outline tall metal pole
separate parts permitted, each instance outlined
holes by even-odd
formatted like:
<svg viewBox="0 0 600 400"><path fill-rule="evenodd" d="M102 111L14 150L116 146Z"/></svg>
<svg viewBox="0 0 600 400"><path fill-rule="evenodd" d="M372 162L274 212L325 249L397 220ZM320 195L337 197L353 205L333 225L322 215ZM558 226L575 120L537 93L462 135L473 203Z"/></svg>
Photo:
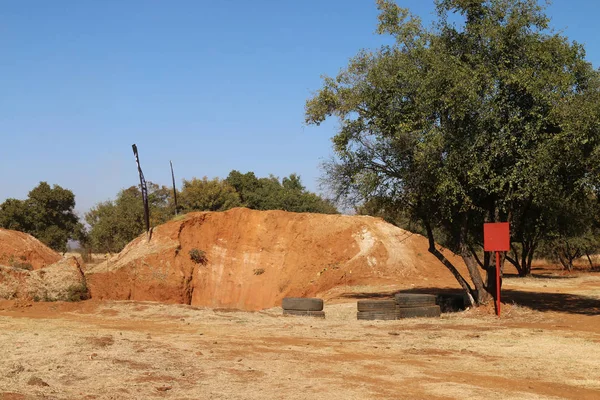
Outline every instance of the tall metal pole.
<svg viewBox="0 0 600 400"><path fill-rule="evenodd" d="M144 214L146 229L147 234L150 230L149 212L148 199L148 195L146 183L140 164L139 159L138 152L136 144L133 144L132 147L138 169L140 179L140 183L144 208Z"/></svg>
<svg viewBox="0 0 600 400"><path fill-rule="evenodd" d="M497 316L500 316L500 306L501 308L500 295L501 290L500 287L500 251L496 251L496 312Z"/></svg>
<svg viewBox="0 0 600 400"><path fill-rule="evenodd" d="M179 214L178 213L177 194L175 183L175 179L174 175L173 166L172 162L170 160L170 164L172 176L173 192L175 208L175 215Z"/></svg>

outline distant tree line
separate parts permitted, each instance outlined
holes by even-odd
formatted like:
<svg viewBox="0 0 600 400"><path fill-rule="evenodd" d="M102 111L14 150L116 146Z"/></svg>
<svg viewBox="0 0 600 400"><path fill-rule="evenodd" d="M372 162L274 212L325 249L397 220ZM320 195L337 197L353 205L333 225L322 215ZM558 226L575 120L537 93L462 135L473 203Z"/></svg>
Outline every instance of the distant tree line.
<svg viewBox="0 0 600 400"><path fill-rule="evenodd" d="M333 213L339 212L332 203L309 191L303 186L298 175L293 174L280 180L276 177L257 178L253 172L243 174L234 170L224 179L193 178L189 180L184 179L182 189L177 191L178 213L186 213L194 211L223 211L236 207L245 207L258 210L281 210L295 212ZM82 244L96 251L113 253L122 250L124 246L144 231L142 193L137 185L118 192L116 199L103 202L98 204L85 214L85 221L89 227ZM148 191L151 225L155 226L166 222L174 217L175 211L172 189L149 182Z"/></svg>
<svg viewBox="0 0 600 400"><path fill-rule="evenodd" d="M119 191L115 199L98 203L84 215L86 230L75 213L75 196L72 191L56 185L51 187L46 182L42 182L30 192L26 200L8 199L0 205L0 227L29 233L53 249L63 252L67 250L67 241L76 239L82 247L100 252L118 253L128 243L144 231L144 216L142 194L138 185ZM258 210L277 210L334 214L339 212L331 202L305 189L298 174L293 174L280 180L274 176L259 178L252 172L243 173L233 170L226 179L193 178L189 180L184 179L182 189L178 191L178 213L197 211L223 211L236 207L245 207ZM169 221L175 214L172 188L147 182L151 225L155 226Z"/></svg>

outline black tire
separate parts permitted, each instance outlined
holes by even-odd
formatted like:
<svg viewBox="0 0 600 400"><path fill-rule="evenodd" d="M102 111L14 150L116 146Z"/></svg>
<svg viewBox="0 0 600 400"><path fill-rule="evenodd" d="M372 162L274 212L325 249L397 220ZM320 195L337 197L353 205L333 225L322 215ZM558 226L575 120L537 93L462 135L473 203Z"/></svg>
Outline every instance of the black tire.
<svg viewBox="0 0 600 400"><path fill-rule="evenodd" d="M311 311L323 311L323 300L318 298L299 298L287 297L282 300L282 308L285 310Z"/></svg>
<svg viewBox="0 0 600 400"><path fill-rule="evenodd" d="M395 300L361 300L357 302L357 307L358 311L379 311L383 312L390 311L395 311L397 306Z"/></svg>
<svg viewBox="0 0 600 400"><path fill-rule="evenodd" d="M398 308L397 311L398 318L406 318L429 317L438 317L442 314L439 306L435 305L436 306L412 307L402 308Z"/></svg>
<svg viewBox="0 0 600 400"><path fill-rule="evenodd" d="M395 295L395 301L397 305L401 308L408 307L419 307L432 306L436 305L436 295L423 294L399 293Z"/></svg>
<svg viewBox="0 0 600 400"><path fill-rule="evenodd" d="M285 310L284 308L283 313L284 315L299 316L307 316L312 317L325 318L325 313L322 311L307 311L289 310Z"/></svg>
<svg viewBox="0 0 600 400"><path fill-rule="evenodd" d="M398 315L396 311L358 311L357 314L357 320L394 320L398 319Z"/></svg>

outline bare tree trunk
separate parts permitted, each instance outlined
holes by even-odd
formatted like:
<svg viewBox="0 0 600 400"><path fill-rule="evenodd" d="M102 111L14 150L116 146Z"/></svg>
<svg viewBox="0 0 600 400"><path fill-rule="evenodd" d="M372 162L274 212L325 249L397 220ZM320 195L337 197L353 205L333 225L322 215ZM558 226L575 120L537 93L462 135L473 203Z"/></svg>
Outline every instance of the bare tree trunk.
<svg viewBox="0 0 600 400"><path fill-rule="evenodd" d="M512 242L510 246L515 258L512 258L508 256L505 258L513 265L514 265L518 272L519 276L523 276L524 270L522 264L519 263L520 256L516 247Z"/></svg>
<svg viewBox="0 0 600 400"><path fill-rule="evenodd" d="M537 245L535 244L533 244L529 254L528 256L526 269L527 273L527 275L531 275L532 265L532 263L535 252Z"/></svg>
<svg viewBox="0 0 600 400"><path fill-rule="evenodd" d="M530 271L527 270L527 258L529 254L530 248L528 244L526 241L522 241L522 246L521 263L522 269L523 270L519 271L519 275L523 277L524 276L530 275Z"/></svg>
<svg viewBox="0 0 600 400"><path fill-rule="evenodd" d="M482 268L484 268L484 262L481 261L477 253L473 246L469 246L469 249L472 255L476 261L478 265Z"/></svg>
<svg viewBox="0 0 600 400"><path fill-rule="evenodd" d="M570 271L568 262L567 261L565 257L564 258L561 250L558 250L556 253L560 262L563 266L565 270Z"/></svg>
<svg viewBox="0 0 600 400"><path fill-rule="evenodd" d="M478 304L484 304L488 302L491 298L491 296L487 289L479 270L476 262L470 253L466 245L461 243L460 248L460 254L464 261L466 265L469 272L470 277L475 287L476 293L476 299Z"/></svg>
<svg viewBox="0 0 600 400"><path fill-rule="evenodd" d="M586 256L590 265L590 268L593 269L594 267L594 266L589 253L586 252Z"/></svg>
<svg viewBox="0 0 600 400"><path fill-rule="evenodd" d="M456 268L435 246L435 241L433 233L431 226L428 221L424 220L423 219L423 223L426 229L428 238L429 246L428 251L436 257L445 266L446 266L457 280L466 293L468 299L471 306L475 306L477 304L475 300L476 294L470 286L468 282L464 279L460 273Z"/></svg>
<svg viewBox="0 0 600 400"><path fill-rule="evenodd" d="M508 261L517 269L519 276L522 276L522 269L518 262L514 259L511 257L507 255L506 258L507 262Z"/></svg>

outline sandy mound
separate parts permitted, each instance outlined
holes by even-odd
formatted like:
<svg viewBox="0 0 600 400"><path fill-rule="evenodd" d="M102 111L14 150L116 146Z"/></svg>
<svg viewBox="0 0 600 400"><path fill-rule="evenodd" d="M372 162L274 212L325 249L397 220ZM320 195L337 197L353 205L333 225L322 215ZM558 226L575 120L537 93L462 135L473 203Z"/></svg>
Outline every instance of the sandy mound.
<svg viewBox="0 0 600 400"><path fill-rule="evenodd" d="M16 267L0 266L0 298L5 299L24 299L37 301L78 300L85 298L87 291L84 276L77 259L70 257L42 269L31 271Z"/></svg>
<svg viewBox="0 0 600 400"><path fill-rule="evenodd" d="M62 258L59 254L46 246L29 234L0 228L0 265L7 265L11 266L16 265L25 266L29 263L35 270L45 267L58 261Z"/></svg>
<svg viewBox="0 0 600 400"><path fill-rule="evenodd" d="M372 217L291 213L280 211L260 211L238 208L223 212L189 213L181 220L169 222L154 229L150 241L145 234L133 241L119 254L87 271L86 278L92 297L99 299L116 299L147 300L215 307L225 307L255 310L279 305L284 296L313 296L340 285L393 284L401 282L408 287L416 282L421 286L433 285L438 278L447 282L451 274L428 252L426 239ZM205 264L193 262L189 254L193 249L205 252L206 260ZM448 251L448 256L459 263Z"/></svg>

